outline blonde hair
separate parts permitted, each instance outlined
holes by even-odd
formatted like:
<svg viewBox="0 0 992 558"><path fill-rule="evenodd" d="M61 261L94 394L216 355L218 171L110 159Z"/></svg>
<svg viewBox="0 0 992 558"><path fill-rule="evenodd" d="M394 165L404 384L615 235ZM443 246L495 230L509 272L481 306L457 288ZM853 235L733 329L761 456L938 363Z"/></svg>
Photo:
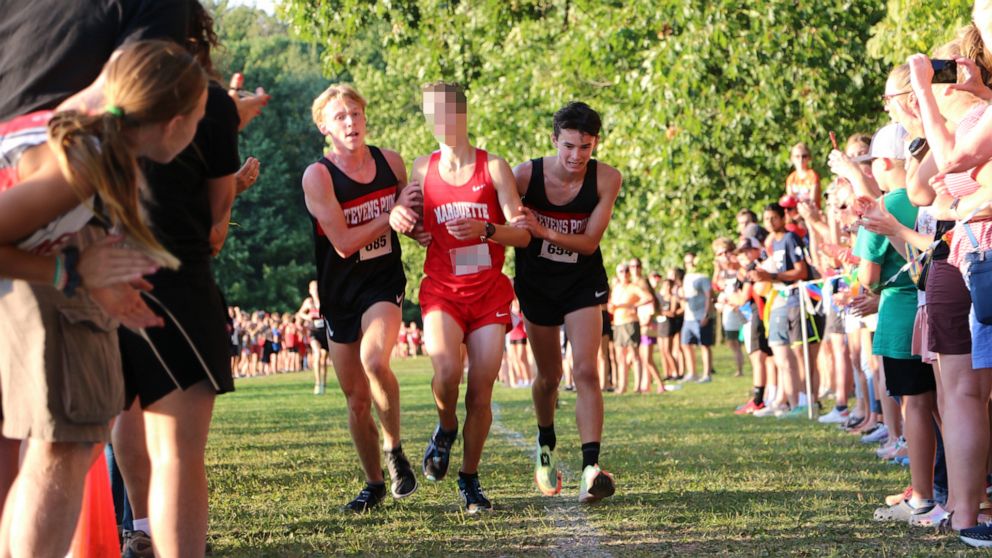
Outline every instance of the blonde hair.
<svg viewBox="0 0 992 558"><path fill-rule="evenodd" d="M971 23L959 30L958 37L960 56L973 60L980 69L982 76L982 82L987 86L992 84L992 54L983 42L980 32L974 23Z"/></svg>
<svg viewBox="0 0 992 558"><path fill-rule="evenodd" d="M893 68L890 72L888 78L893 84L895 89L901 92L906 91L911 91L911 76L909 64L905 63Z"/></svg>
<svg viewBox="0 0 992 558"><path fill-rule="evenodd" d="M808 153L810 152L806 144L802 142L798 142L790 148L790 153L798 148L799 148Z"/></svg>
<svg viewBox="0 0 992 558"><path fill-rule="evenodd" d="M712 248L714 252L718 252L720 248L723 248L725 252L733 252L735 248L735 244L731 239L724 237L719 237L712 242Z"/></svg>
<svg viewBox="0 0 992 558"><path fill-rule="evenodd" d="M128 131L143 125L167 122L177 116L192 113L207 85L207 77L201 66L180 46L166 41L138 41L124 47L119 55L105 66L106 81L103 91L109 112L90 114L74 111L57 112L48 123L48 142L67 181L81 199L84 186L91 186L103 204L102 218L117 227L161 265L176 269L180 262L158 242L148 227L142 211L135 147Z"/></svg>
<svg viewBox="0 0 992 558"><path fill-rule="evenodd" d="M348 84L337 84L329 87L324 91L313 101L312 108L312 120L319 129L323 125L324 115L324 111L326 107L332 100L339 99L348 99L360 105L363 112L366 110L367 102L354 87Z"/></svg>

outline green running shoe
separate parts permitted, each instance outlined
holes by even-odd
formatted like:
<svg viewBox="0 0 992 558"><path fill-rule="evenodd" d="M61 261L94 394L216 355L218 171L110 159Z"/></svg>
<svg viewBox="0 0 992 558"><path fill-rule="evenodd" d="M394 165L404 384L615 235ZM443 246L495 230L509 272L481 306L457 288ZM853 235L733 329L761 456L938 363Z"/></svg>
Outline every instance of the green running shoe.
<svg viewBox="0 0 992 558"><path fill-rule="evenodd" d="M598 465L586 466L583 471L580 485L579 500L580 503L592 503L607 497L612 496L615 492L615 483L612 475L606 471L602 471Z"/></svg>
<svg viewBox="0 0 992 558"><path fill-rule="evenodd" d="M549 446L542 446L538 445L536 450L535 467L535 481L541 493L546 496L553 496L560 493L562 486L562 475L558 468L557 462Z"/></svg>

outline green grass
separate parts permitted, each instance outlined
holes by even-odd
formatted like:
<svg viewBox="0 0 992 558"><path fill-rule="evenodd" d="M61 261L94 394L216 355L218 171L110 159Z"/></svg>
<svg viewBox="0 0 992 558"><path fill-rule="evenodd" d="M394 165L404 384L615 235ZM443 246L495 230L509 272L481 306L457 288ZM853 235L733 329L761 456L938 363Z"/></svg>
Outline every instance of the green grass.
<svg viewBox="0 0 992 558"><path fill-rule="evenodd" d="M529 445L536 431L529 391L496 387L497 427L491 434L480 473L496 512L478 517L462 514L453 477L436 484L422 480L418 493L401 503L389 501L372 515L356 516L338 511L361 488L362 476L349 438L344 398L333 384L324 396L313 396L311 378L304 373L238 381L237 391L218 399L207 455L211 495L210 538L214 556L276 556L295 557L350 555L595 556L607 553L617 556L797 555L802 556L929 556L976 555L953 537L873 522L870 517L884 495L901 490L908 482L908 470L879 463L863 444L834 428L798 420L733 416L732 409L748 395L749 378L730 378L728 354L718 351L716 381L661 395L607 395L602 465L617 476L617 496L592 507L578 507L576 474L582 461L574 421L575 393L562 393L562 407L557 417L558 455L568 468L562 497L544 499L533 486ZM437 419L430 390L430 362L422 358L394 363L402 390L403 434L407 453L416 464ZM453 456L452 473L460 462L460 441Z"/></svg>

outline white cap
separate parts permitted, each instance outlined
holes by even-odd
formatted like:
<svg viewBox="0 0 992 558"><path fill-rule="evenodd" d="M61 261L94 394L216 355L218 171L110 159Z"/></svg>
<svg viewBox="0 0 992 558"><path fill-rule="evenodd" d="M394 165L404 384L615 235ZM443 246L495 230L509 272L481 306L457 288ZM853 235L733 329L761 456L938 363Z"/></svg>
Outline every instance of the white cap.
<svg viewBox="0 0 992 558"><path fill-rule="evenodd" d="M877 131L872 138L868 155L854 158L855 162L862 163L869 162L874 159L880 158L884 158L896 160L904 160L907 158L906 153L906 140L908 137L908 133L902 125L897 123L890 123Z"/></svg>

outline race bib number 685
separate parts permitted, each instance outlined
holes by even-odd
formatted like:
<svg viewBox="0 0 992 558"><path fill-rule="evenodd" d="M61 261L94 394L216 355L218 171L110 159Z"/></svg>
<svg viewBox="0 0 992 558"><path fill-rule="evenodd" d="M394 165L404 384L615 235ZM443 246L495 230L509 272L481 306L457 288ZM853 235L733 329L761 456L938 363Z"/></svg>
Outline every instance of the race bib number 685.
<svg viewBox="0 0 992 558"><path fill-rule="evenodd" d="M391 236L389 232L385 232L360 250L360 260L363 261L376 258L391 253Z"/></svg>

